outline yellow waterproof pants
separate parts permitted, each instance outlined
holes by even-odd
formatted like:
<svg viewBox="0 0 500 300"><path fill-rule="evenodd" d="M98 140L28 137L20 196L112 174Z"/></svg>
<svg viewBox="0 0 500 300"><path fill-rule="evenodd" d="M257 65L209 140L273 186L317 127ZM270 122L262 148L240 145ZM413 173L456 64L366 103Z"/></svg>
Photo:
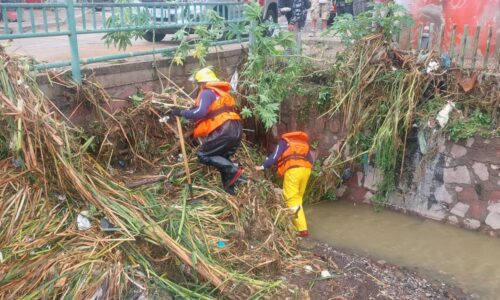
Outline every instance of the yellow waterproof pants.
<svg viewBox="0 0 500 300"><path fill-rule="evenodd" d="M302 206L303 198L309 178L311 173L311 168L297 167L295 168L291 168L286 171L284 175L283 192L285 200L287 205L292 211L296 217L293 221L297 231L303 231L307 230L307 224L303 208Z"/></svg>

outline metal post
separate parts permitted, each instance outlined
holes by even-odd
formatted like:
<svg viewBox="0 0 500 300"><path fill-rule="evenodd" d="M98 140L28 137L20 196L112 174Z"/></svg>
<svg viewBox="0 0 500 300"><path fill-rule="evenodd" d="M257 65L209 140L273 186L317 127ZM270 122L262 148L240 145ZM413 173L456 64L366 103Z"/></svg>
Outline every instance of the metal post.
<svg viewBox="0 0 500 300"><path fill-rule="evenodd" d="M75 82L81 83L81 74L79 57L77 36L74 7L73 0L66 0L67 8L66 6L67 18L67 22L69 34L69 38L71 54L71 61L72 77Z"/></svg>

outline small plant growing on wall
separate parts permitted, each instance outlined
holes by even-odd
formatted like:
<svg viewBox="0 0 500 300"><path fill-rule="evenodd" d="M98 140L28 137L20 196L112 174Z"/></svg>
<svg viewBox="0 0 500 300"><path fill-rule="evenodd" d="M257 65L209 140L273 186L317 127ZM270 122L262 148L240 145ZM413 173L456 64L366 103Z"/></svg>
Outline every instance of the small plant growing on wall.
<svg viewBox="0 0 500 300"><path fill-rule="evenodd" d="M478 134L484 138L490 138L494 136L498 136L498 129L492 128L494 126L492 117L488 114L476 109L468 118L464 118L456 119L452 120L445 128L445 132L452 140L456 142L460 140L464 140Z"/></svg>

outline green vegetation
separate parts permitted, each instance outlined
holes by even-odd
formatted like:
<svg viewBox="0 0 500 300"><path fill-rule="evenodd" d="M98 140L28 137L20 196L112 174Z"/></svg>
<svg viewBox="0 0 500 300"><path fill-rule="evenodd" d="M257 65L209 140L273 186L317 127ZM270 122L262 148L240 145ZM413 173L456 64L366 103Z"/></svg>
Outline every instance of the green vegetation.
<svg viewBox="0 0 500 300"><path fill-rule="evenodd" d="M490 138L498 134L498 129L495 131L493 120L491 116L476 109L468 118L460 119L453 119L446 125L445 130L446 135L450 137L455 142L466 139L472 137L477 134L485 138Z"/></svg>
<svg viewBox="0 0 500 300"><path fill-rule="evenodd" d="M210 26L206 26L198 25L194 27L194 33L197 38L190 40L188 38L190 29L187 24L181 29L174 34L172 40L181 42L180 43L174 55L173 62L181 66L190 53L190 49L193 49L191 55L199 61L200 66L206 66L205 58L208 54L211 47L213 47L215 42L218 41L225 36L226 33L231 37L232 32L228 33L225 31L227 30L224 22L224 18L215 11L209 10L207 12L207 16Z"/></svg>
<svg viewBox="0 0 500 300"><path fill-rule="evenodd" d="M320 89L316 105L321 112L325 111L327 107L329 107L331 104L332 98L330 88L326 87L325 87L320 88Z"/></svg>
<svg viewBox="0 0 500 300"><path fill-rule="evenodd" d="M106 28L118 28L122 27L125 28L145 26L150 25L151 18L147 10L143 8L138 11L132 8L125 7L123 10L123 19L120 14L110 16L106 21ZM126 50L127 47L132 45L132 40L142 39L145 32L144 30L133 30L131 31L123 31L106 33L102 38L102 39L107 47L113 46L121 50ZM132 3L132 0L116 0L115 3Z"/></svg>
<svg viewBox="0 0 500 300"><path fill-rule="evenodd" d="M403 28L411 26L413 24L413 20L404 7L400 5L392 3L387 4L377 3L371 4L372 9L364 12L356 16L356 18L349 14L345 14L337 16L331 28L324 34L329 34L333 29L340 38L342 42L347 45L351 45L370 34L376 32L380 32L384 34L386 39L390 39L394 36L400 34Z"/></svg>
<svg viewBox="0 0 500 300"><path fill-rule="evenodd" d="M130 100L131 100L133 105L137 107L138 106L143 102L144 98L145 95L141 92L143 91L138 90L136 93L131 96L130 95Z"/></svg>

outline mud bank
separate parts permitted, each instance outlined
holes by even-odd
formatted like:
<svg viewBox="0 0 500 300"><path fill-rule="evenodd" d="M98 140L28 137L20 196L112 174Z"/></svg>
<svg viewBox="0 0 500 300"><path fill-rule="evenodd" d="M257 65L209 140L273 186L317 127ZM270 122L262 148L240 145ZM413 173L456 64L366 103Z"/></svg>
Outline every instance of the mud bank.
<svg viewBox="0 0 500 300"><path fill-rule="evenodd" d="M335 247L312 239L300 241L301 246L308 249L320 260L306 269L297 269L289 275L280 278L307 290L310 299L423 299L473 299L474 295L469 295L459 288L433 279L414 270L390 264L382 260L376 261L366 257L355 254L348 250ZM321 273L327 270L331 276L324 279Z"/></svg>

